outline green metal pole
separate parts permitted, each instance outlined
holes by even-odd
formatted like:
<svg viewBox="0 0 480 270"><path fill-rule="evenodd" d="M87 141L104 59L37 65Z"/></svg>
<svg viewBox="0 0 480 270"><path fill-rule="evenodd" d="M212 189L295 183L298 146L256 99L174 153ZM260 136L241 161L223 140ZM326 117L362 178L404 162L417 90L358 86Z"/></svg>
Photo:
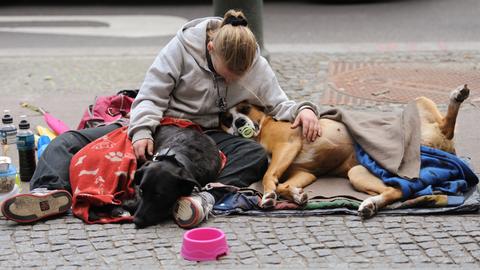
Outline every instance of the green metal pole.
<svg viewBox="0 0 480 270"><path fill-rule="evenodd" d="M214 14L216 16L223 17L226 11L230 9L235 9L240 10L244 13L248 20L249 27L254 34L260 47L261 53L268 61L269 59L269 52L265 49L263 41L263 0L213 0Z"/></svg>

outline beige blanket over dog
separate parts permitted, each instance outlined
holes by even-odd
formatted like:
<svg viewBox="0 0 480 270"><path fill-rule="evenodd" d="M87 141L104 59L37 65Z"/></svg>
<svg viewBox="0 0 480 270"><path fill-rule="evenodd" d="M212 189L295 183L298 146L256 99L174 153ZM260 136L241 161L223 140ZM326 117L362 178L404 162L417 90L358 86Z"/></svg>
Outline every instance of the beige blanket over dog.
<svg viewBox="0 0 480 270"><path fill-rule="evenodd" d="M418 178L420 167L420 123L418 111L414 102L410 102L401 113L397 114L372 113L347 111L340 108L334 108L321 113L320 118L326 118L344 123L349 131L352 137L378 164L390 172L406 178Z"/></svg>

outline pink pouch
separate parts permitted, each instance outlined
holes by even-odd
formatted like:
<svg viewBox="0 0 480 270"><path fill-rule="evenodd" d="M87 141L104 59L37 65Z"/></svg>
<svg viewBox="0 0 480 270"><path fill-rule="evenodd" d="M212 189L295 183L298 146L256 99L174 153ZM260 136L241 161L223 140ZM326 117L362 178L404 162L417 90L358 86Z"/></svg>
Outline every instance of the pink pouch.
<svg viewBox="0 0 480 270"><path fill-rule="evenodd" d="M78 130L81 129L95 127L103 123L107 124L115 121L121 118L126 116L130 111L134 98L128 96L123 94L116 94L118 95L104 96L96 97L94 103L90 105L85 111L79 124L77 128Z"/></svg>

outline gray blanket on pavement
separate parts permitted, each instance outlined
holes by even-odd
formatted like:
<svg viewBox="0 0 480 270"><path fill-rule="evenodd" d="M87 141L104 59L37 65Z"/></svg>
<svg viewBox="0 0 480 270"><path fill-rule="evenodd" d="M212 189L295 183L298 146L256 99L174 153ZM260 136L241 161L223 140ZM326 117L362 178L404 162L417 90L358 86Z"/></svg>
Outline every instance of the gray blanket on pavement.
<svg viewBox="0 0 480 270"><path fill-rule="evenodd" d="M377 163L390 172L409 179L418 178L420 167L420 121L418 111L414 102L410 102L401 113L395 114L349 111L339 108L333 108L322 113L320 117L337 121L345 124L355 142L359 144Z"/></svg>

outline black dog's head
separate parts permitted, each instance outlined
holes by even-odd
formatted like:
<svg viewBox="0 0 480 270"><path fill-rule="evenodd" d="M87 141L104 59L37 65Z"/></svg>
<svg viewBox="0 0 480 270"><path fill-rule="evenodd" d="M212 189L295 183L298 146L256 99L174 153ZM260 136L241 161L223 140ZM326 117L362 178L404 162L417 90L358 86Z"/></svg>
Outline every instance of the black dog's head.
<svg viewBox="0 0 480 270"><path fill-rule="evenodd" d="M192 176L174 156L171 156L166 156L160 159L152 161L147 161L135 174L135 181L139 186L140 202L134 216L134 222L137 227L140 228L156 224L171 217L171 209L178 198L182 196L190 195L196 183Z"/></svg>

